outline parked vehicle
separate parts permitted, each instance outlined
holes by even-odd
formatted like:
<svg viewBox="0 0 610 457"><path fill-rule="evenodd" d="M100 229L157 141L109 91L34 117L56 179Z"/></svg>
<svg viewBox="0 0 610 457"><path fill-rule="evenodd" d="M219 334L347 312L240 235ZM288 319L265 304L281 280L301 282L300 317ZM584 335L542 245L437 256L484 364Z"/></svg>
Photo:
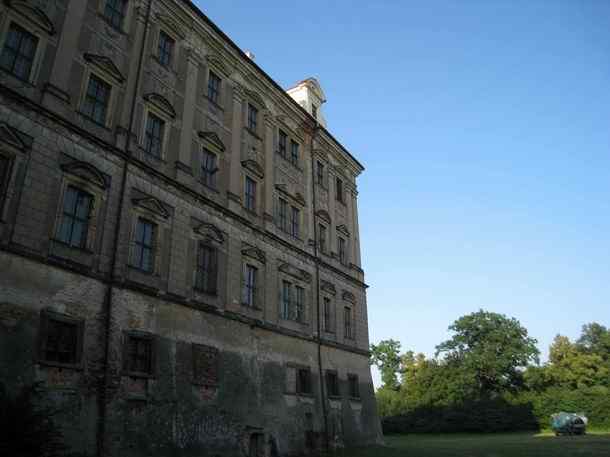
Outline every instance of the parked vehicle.
<svg viewBox="0 0 610 457"><path fill-rule="evenodd" d="M565 435L584 435L586 432L586 428L588 420L584 413L575 413L559 412L551 416L551 427L556 436Z"/></svg>

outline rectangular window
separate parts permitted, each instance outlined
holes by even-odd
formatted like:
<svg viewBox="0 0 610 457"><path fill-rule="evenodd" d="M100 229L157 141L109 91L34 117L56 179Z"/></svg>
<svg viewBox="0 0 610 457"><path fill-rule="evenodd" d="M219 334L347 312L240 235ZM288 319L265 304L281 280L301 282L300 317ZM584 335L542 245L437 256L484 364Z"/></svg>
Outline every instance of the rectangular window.
<svg viewBox="0 0 610 457"><path fill-rule="evenodd" d="M349 339L353 338L352 319L352 309L349 307L345 307L344 310L344 334L345 338L349 338Z"/></svg>
<svg viewBox="0 0 610 457"><path fill-rule="evenodd" d="M196 288L208 294L216 294L217 290L218 255L216 250L218 249L200 242L198 249L197 263L196 280Z"/></svg>
<svg viewBox="0 0 610 457"><path fill-rule="evenodd" d="M89 220L93 197L89 194L73 186L68 186L65 191L63 201L63 206L60 223L58 228L57 239L62 242L71 246L81 248L85 248L86 244L89 224Z"/></svg>
<svg viewBox="0 0 610 457"><path fill-rule="evenodd" d="M134 243L134 267L150 273L154 272L156 224L153 223L142 218L138 218Z"/></svg>
<svg viewBox="0 0 610 457"><path fill-rule="evenodd" d="M291 318L291 305L292 285L289 281L282 281L282 318L287 320Z"/></svg>
<svg viewBox="0 0 610 457"><path fill-rule="evenodd" d="M300 228L300 213L299 209L295 207L291 207L291 229L290 233L293 237L298 238L299 238Z"/></svg>
<svg viewBox="0 0 610 457"><path fill-rule="evenodd" d="M287 211L288 205L286 200L280 198L279 200L278 213L278 224L281 230L283 231L287 231Z"/></svg>
<svg viewBox="0 0 610 457"><path fill-rule="evenodd" d="M295 314L294 319L298 322L304 322L304 289L298 286L295 286Z"/></svg>
<svg viewBox="0 0 610 457"><path fill-rule="evenodd" d="M297 371L296 388L296 392L300 394L312 394L311 372L309 368L299 368Z"/></svg>
<svg viewBox="0 0 610 457"><path fill-rule="evenodd" d="M77 322L70 322L50 317L46 317L46 331L44 347L42 358L48 362L54 362L64 364L75 364L78 362L79 326Z"/></svg>
<svg viewBox="0 0 610 457"><path fill-rule="evenodd" d="M256 182L249 177L245 177L245 205L247 209L253 212L256 212Z"/></svg>
<svg viewBox="0 0 610 457"><path fill-rule="evenodd" d="M159 34L158 51L158 58L160 63L164 66L169 67L172 62L175 43L175 40L166 33L161 30Z"/></svg>
<svg viewBox="0 0 610 457"><path fill-rule="evenodd" d="M323 297L323 323L325 332L333 333L334 331L332 327L332 316L331 299L327 297Z"/></svg>
<svg viewBox="0 0 610 457"><path fill-rule="evenodd" d="M244 278L243 295L243 304L252 307L256 307L257 277L257 268L251 265L247 264L245 266Z"/></svg>
<svg viewBox="0 0 610 457"><path fill-rule="evenodd" d="M92 74L89 79L87 90L83 106L83 114L91 119L95 122L101 125L105 125L110 98L111 86Z"/></svg>
<svg viewBox="0 0 610 457"><path fill-rule="evenodd" d="M346 241L343 237L338 237L338 252L339 260L344 266L347 262Z"/></svg>
<svg viewBox="0 0 610 457"><path fill-rule="evenodd" d="M193 382L200 385L215 386L218 384L218 366L219 350L213 347L196 344L193 344Z"/></svg>
<svg viewBox="0 0 610 457"><path fill-rule="evenodd" d="M104 11L104 16L108 23L113 27L118 30L122 29L126 11L127 0L107 0Z"/></svg>
<svg viewBox="0 0 610 457"><path fill-rule="evenodd" d="M290 145L291 143L291 150L290 161L293 165L297 166L299 162L299 144L292 140L291 139Z"/></svg>
<svg viewBox="0 0 610 457"><path fill-rule="evenodd" d="M359 380L357 375L352 374L348 374L348 389L349 397L352 398L360 398L359 387Z"/></svg>
<svg viewBox="0 0 610 457"><path fill-rule="evenodd" d="M216 189L217 184L216 181L216 175L218 170L217 163L217 155L204 148L202 156L202 180L203 184L211 188Z"/></svg>
<svg viewBox="0 0 610 457"><path fill-rule="evenodd" d="M314 104L312 104L312 115L317 121L318 113L318 107Z"/></svg>
<svg viewBox="0 0 610 457"><path fill-rule="evenodd" d="M338 376L336 372L332 371L326 371L326 383L327 395L330 397L336 397L340 396Z"/></svg>
<svg viewBox="0 0 610 457"><path fill-rule="evenodd" d="M256 132L257 128L257 121L258 109L252 105L248 103L248 127L252 132Z"/></svg>
<svg viewBox="0 0 610 457"><path fill-rule="evenodd" d="M145 135L145 152L150 155L156 158L161 158L162 154L163 140L164 138L165 122L157 116L151 113L148 113Z"/></svg>
<svg viewBox="0 0 610 457"><path fill-rule="evenodd" d="M0 67L18 78L26 81L30 79L32 69L35 55L38 44L38 38L26 30L15 23L11 23L6 38L0 59Z"/></svg>
<svg viewBox="0 0 610 457"><path fill-rule="evenodd" d="M321 224L319 224L319 231L318 235L319 239L319 248L322 253L326 253L327 251L327 230L325 226Z"/></svg>
<svg viewBox="0 0 610 457"><path fill-rule="evenodd" d="M0 221L1 217L2 206L4 199L7 185L9 181L9 175L10 163L9 159L5 157L0 155Z"/></svg>
<svg viewBox="0 0 610 457"><path fill-rule="evenodd" d="M125 370L130 374L137 375L153 375L153 338L146 336L139 336L128 334L126 338Z"/></svg>
<svg viewBox="0 0 610 457"><path fill-rule="evenodd" d="M209 100L218 105L220 100L220 96L221 80L219 76L214 73L215 72L210 71L208 81L208 93L207 95Z"/></svg>
<svg viewBox="0 0 610 457"><path fill-rule="evenodd" d="M279 130L278 147L278 151L280 155L284 158L288 157L287 156L287 134L281 130Z"/></svg>
<svg viewBox="0 0 610 457"><path fill-rule="evenodd" d="M317 184L323 187L324 187L324 165L321 161L317 161L316 172L316 178Z"/></svg>
<svg viewBox="0 0 610 457"><path fill-rule="evenodd" d="M344 198L343 181L339 178L337 176L336 181L336 200L342 203L344 203Z"/></svg>

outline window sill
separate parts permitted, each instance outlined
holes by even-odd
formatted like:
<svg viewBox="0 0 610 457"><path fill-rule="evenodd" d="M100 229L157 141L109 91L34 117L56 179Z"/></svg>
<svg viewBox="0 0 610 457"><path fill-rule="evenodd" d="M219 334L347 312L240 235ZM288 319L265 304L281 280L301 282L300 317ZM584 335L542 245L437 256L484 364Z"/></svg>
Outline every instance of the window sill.
<svg viewBox="0 0 610 457"><path fill-rule="evenodd" d="M22 78L19 76L4 68L0 67L0 71L4 74L13 78L23 84L27 86L27 88L34 88L36 87L34 82L31 78L26 79Z"/></svg>
<svg viewBox="0 0 610 457"><path fill-rule="evenodd" d="M163 153L161 156L156 156L148 152L147 152L145 148L139 145L139 149L141 153L142 159L143 161L156 163L157 164L165 164L168 162L166 162L163 157Z"/></svg>
<svg viewBox="0 0 610 457"><path fill-rule="evenodd" d="M97 121L88 115L79 110L78 109L77 113L82 119L93 124L98 127L110 132L110 129L107 123L102 124Z"/></svg>
<svg viewBox="0 0 610 457"><path fill-rule="evenodd" d="M69 249L72 251L77 252L82 254L91 255L93 254L93 251L89 250L89 249L72 245L65 242L61 240L54 238L52 238L51 241L60 245L65 248Z"/></svg>
<svg viewBox="0 0 610 457"><path fill-rule="evenodd" d="M52 361L48 361L43 359L39 359L38 362L41 365L48 367L53 367L63 369L73 370L78 371L82 371L83 367L82 363L64 363Z"/></svg>
<svg viewBox="0 0 610 457"><path fill-rule="evenodd" d="M199 183L203 186L205 190L219 194L220 194L220 192L217 187L214 187L206 184L201 180L199 180Z"/></svg>

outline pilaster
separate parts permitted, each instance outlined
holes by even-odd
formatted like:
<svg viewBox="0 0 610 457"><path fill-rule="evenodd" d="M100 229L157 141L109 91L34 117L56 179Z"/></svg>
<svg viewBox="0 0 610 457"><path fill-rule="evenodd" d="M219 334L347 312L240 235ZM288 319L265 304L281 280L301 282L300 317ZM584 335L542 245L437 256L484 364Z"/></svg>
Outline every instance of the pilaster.
<svg viewBox="0 0 610 457"><path fill-rule="evenodd" d="M241 201L242 197L241 193L241 154L243 129L242 120L243 117L242 108L244 93L243 87L237 83L234 83L233 92L233 98L232 123L231 130L232 134L231 139L231 152L230 171L228 191L228 197L229 209L237 212L241 212Z"/></svg>

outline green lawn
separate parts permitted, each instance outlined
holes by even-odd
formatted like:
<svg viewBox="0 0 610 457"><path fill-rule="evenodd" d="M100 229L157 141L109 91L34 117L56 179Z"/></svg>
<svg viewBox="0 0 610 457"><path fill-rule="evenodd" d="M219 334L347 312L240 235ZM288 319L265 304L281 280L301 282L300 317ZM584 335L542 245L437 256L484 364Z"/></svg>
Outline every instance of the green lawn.
<svg viewBox="0 0 610 457"><path fill-rule="evenodd" d="M592 432L585 436L568 436L556 437L551 434L518 433L500 434L455 434L433 435L397 435L385 437L386 446L366 449L342 450L337 452L336 457L482 457L610 457L610 433L598 433Z"/></svg>

